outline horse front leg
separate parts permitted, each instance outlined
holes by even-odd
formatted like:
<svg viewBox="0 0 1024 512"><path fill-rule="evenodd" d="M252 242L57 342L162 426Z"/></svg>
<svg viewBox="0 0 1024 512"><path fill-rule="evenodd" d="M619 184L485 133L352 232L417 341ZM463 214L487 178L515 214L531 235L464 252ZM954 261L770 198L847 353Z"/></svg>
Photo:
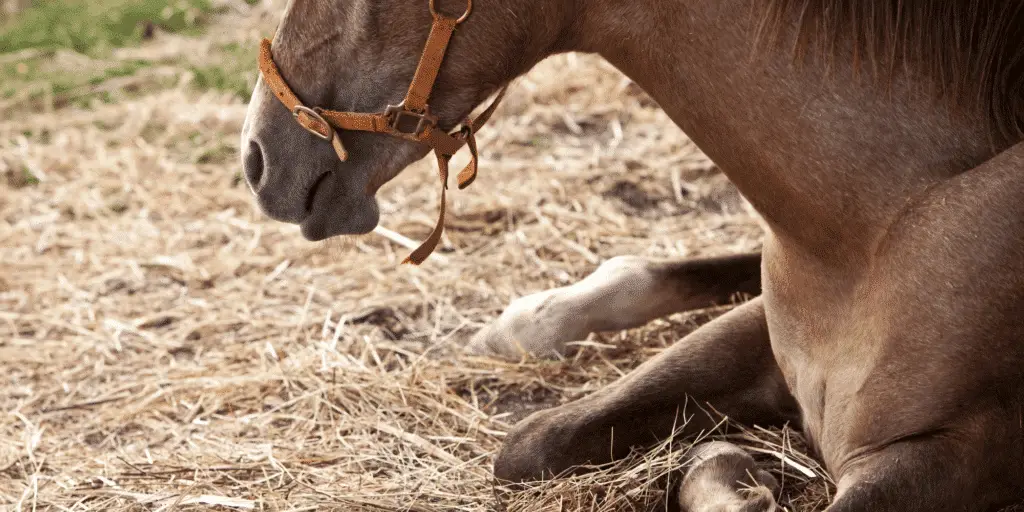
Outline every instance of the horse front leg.
<svg viewBox="0 0 1024 512"><path fill-rule="evenodd" d="M470 345L471 350L479 354L517 359L523 355L550 356L564 353L567 342L583 340L589 333L621 330L641 326L655 319L674 313L726 304L738 293L760 295L760 253L735 256L675 261L661 261L638 257L616 257L602 264L593 274L576 284L523 297L512 302L498 319L475 336Z"/></svg>
<svg viewBox="0 0 1024 512"><path fill-rule="evenodd" d="M984 512L997 510L1020 499L1021 472L1018 458L1022 448L1020 444L1005 443L1005 439L1015 437L1018 433L974 430L942 432L895 442L860 458L846 467L838 478L838 491L836 499L826 512Z"/></svg>
<svg viewBox="0 0 1024 512"><path fill-rule="evenodd" d="M535 413L516 425L507 437L495 464L495 476L505 481L523 481L547 478L578 466L603 463L625 456L633 447L647 447L667 438L680 426L686 435L712 430L718 424L718 419L702 413L700 407L709 404L732 420L747 424L778 425L799 419L798 409L772 353L761 299L757 298L705 325L615 383L585 398L556 408Z"/></svg>

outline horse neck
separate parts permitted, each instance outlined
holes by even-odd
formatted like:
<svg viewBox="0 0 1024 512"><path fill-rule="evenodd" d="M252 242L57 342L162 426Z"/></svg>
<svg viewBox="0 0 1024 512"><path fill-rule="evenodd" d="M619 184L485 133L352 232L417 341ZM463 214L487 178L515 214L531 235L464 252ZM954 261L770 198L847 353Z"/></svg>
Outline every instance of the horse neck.
<svg viewBox="0 0 1024 512"><path fill-rule="evenodd" d="M754 54L758 0L630 0L576 0L581 10L577 50L599 53L642 86L705 153L717 163L761 215L775 238L797 244L817 257L858 262L883 239L886 229L911 197L936 182L975 166L992 155L990 128L983 116L955 112L911 85L911 76L894 77L885 87L854 71L852 53L835 56L827 73L825 59L807 59L796 67L790 54L770 49ZM795 38L795 28L781 36Z"/></svg>

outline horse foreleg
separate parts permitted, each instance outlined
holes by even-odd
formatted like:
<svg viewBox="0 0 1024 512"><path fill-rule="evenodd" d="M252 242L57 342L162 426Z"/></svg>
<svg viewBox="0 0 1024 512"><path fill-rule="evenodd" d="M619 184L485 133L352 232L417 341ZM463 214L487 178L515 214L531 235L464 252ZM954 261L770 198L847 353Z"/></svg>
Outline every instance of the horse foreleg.
<svg viewBox="0 0 1024 512"><path fill-rule="evenodd" d="M862 457L845 469L838 479L838 493L834 502L825 512L852 512L856 511L891 512L984 512L1008 505L1015 495L1019 496L1020 472L1007 470L1011 466L1006 459L1015 457L1019 451L1007 450L1001 439L980 439L965 432L950 432L896 442ZM1003 451L992 449L1000 445ZM1014 494L1006 489L1017 489Z"/></svg>
<svg viewBox="0 0 1024 512"><path fill-rule="evenodd" d="M683 435L709 431L717 425L718 419L700 410L707 404L736 421L747 424L778 425L799 419L797 406L776 363L771 348L761 298L757 298L705 325L618 381L583 399L552 409L535 413L518 424L507 437L494 466L497 478L512 481L536 480L559 474L565 470L587 464L601 464L628 454L631 448L649 446L667 438L678 428Z"/></svg>
<svg viewBox="0 0 1024 512"><path fill-rule="evenodd" d="M592 274L576 284L531 295L513 301L498 319L475 336L469 347L476 353L513 358L528 354L547 356L563 353L567 342L582 340L590 333L626 329L641 326L652 320L674 313L726 304L738 293L760 295L760 253L736 256L678 261L660 261L639 257L618 257L605 262Z"/></svg>

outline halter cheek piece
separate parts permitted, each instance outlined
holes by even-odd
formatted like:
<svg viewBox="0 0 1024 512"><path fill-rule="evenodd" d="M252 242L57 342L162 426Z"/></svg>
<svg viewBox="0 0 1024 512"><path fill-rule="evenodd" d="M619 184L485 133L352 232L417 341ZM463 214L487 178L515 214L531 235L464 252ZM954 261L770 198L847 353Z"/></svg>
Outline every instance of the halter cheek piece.
<svg viewBox="0 0 1024 512"><path fill-rule="evenodd" d="M458 18L450 17L438 12L435 7L435 0L429 0L429 6L433 19L432 27L407 95L400 104L388 106L384 112L375 114L343 112L305 106L287 84L273 60L270 40L264 39L261 44L259 59L260 72L267 86L292 114L299 125L314 135L331 143L340 160L347 161L348 155L339 135L339 130L361 131L385 134L424 144L432 148L437 159L441 184L441 202L438 222L430 236L403 263L420 264L435 250L443 233L446 209L446 195L450 158L464 146L468 146L472 157L470 163L457 176L459 189L467 187L475 180L478 168L478 155L475 134L493 114L506 91L503 87L489 107L476 118L466 119L458 130L446 132L438 126L438 118L431 114L428 102L455 27L468 19L472 9L472 0L468 0L465 12Z"/></svg>

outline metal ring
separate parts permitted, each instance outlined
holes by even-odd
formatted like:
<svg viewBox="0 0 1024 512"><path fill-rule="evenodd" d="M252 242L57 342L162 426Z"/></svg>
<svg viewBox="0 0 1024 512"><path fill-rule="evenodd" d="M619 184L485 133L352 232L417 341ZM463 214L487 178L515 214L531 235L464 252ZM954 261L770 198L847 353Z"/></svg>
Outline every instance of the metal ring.
<svg viewBox="0 0 1024 512"><path fill-rule="evenodd" d="M472 0L467 0L467 7L465 11L462 16L456 19L456 24L460 24L468 18L472 11L473 5ZM435 0L429 0L429 5L430 11L433 16L436 20L442 18L447 18L447 16L443 14L438 12L435 7Z"/></svg>
<svg viewBox="0 0 1024 512"><path fill-rule="evenodd" d="M301 123L298 123L303 129L320 138L327 141L332 141L334 134L334 128L327 120L323 118L321 114L315 110L301 105L295 107L292 113L297 120L301 114L305 114L309 117L325 126L327 130L327 134L323 134L316 130L306 126Z"/></svg>

